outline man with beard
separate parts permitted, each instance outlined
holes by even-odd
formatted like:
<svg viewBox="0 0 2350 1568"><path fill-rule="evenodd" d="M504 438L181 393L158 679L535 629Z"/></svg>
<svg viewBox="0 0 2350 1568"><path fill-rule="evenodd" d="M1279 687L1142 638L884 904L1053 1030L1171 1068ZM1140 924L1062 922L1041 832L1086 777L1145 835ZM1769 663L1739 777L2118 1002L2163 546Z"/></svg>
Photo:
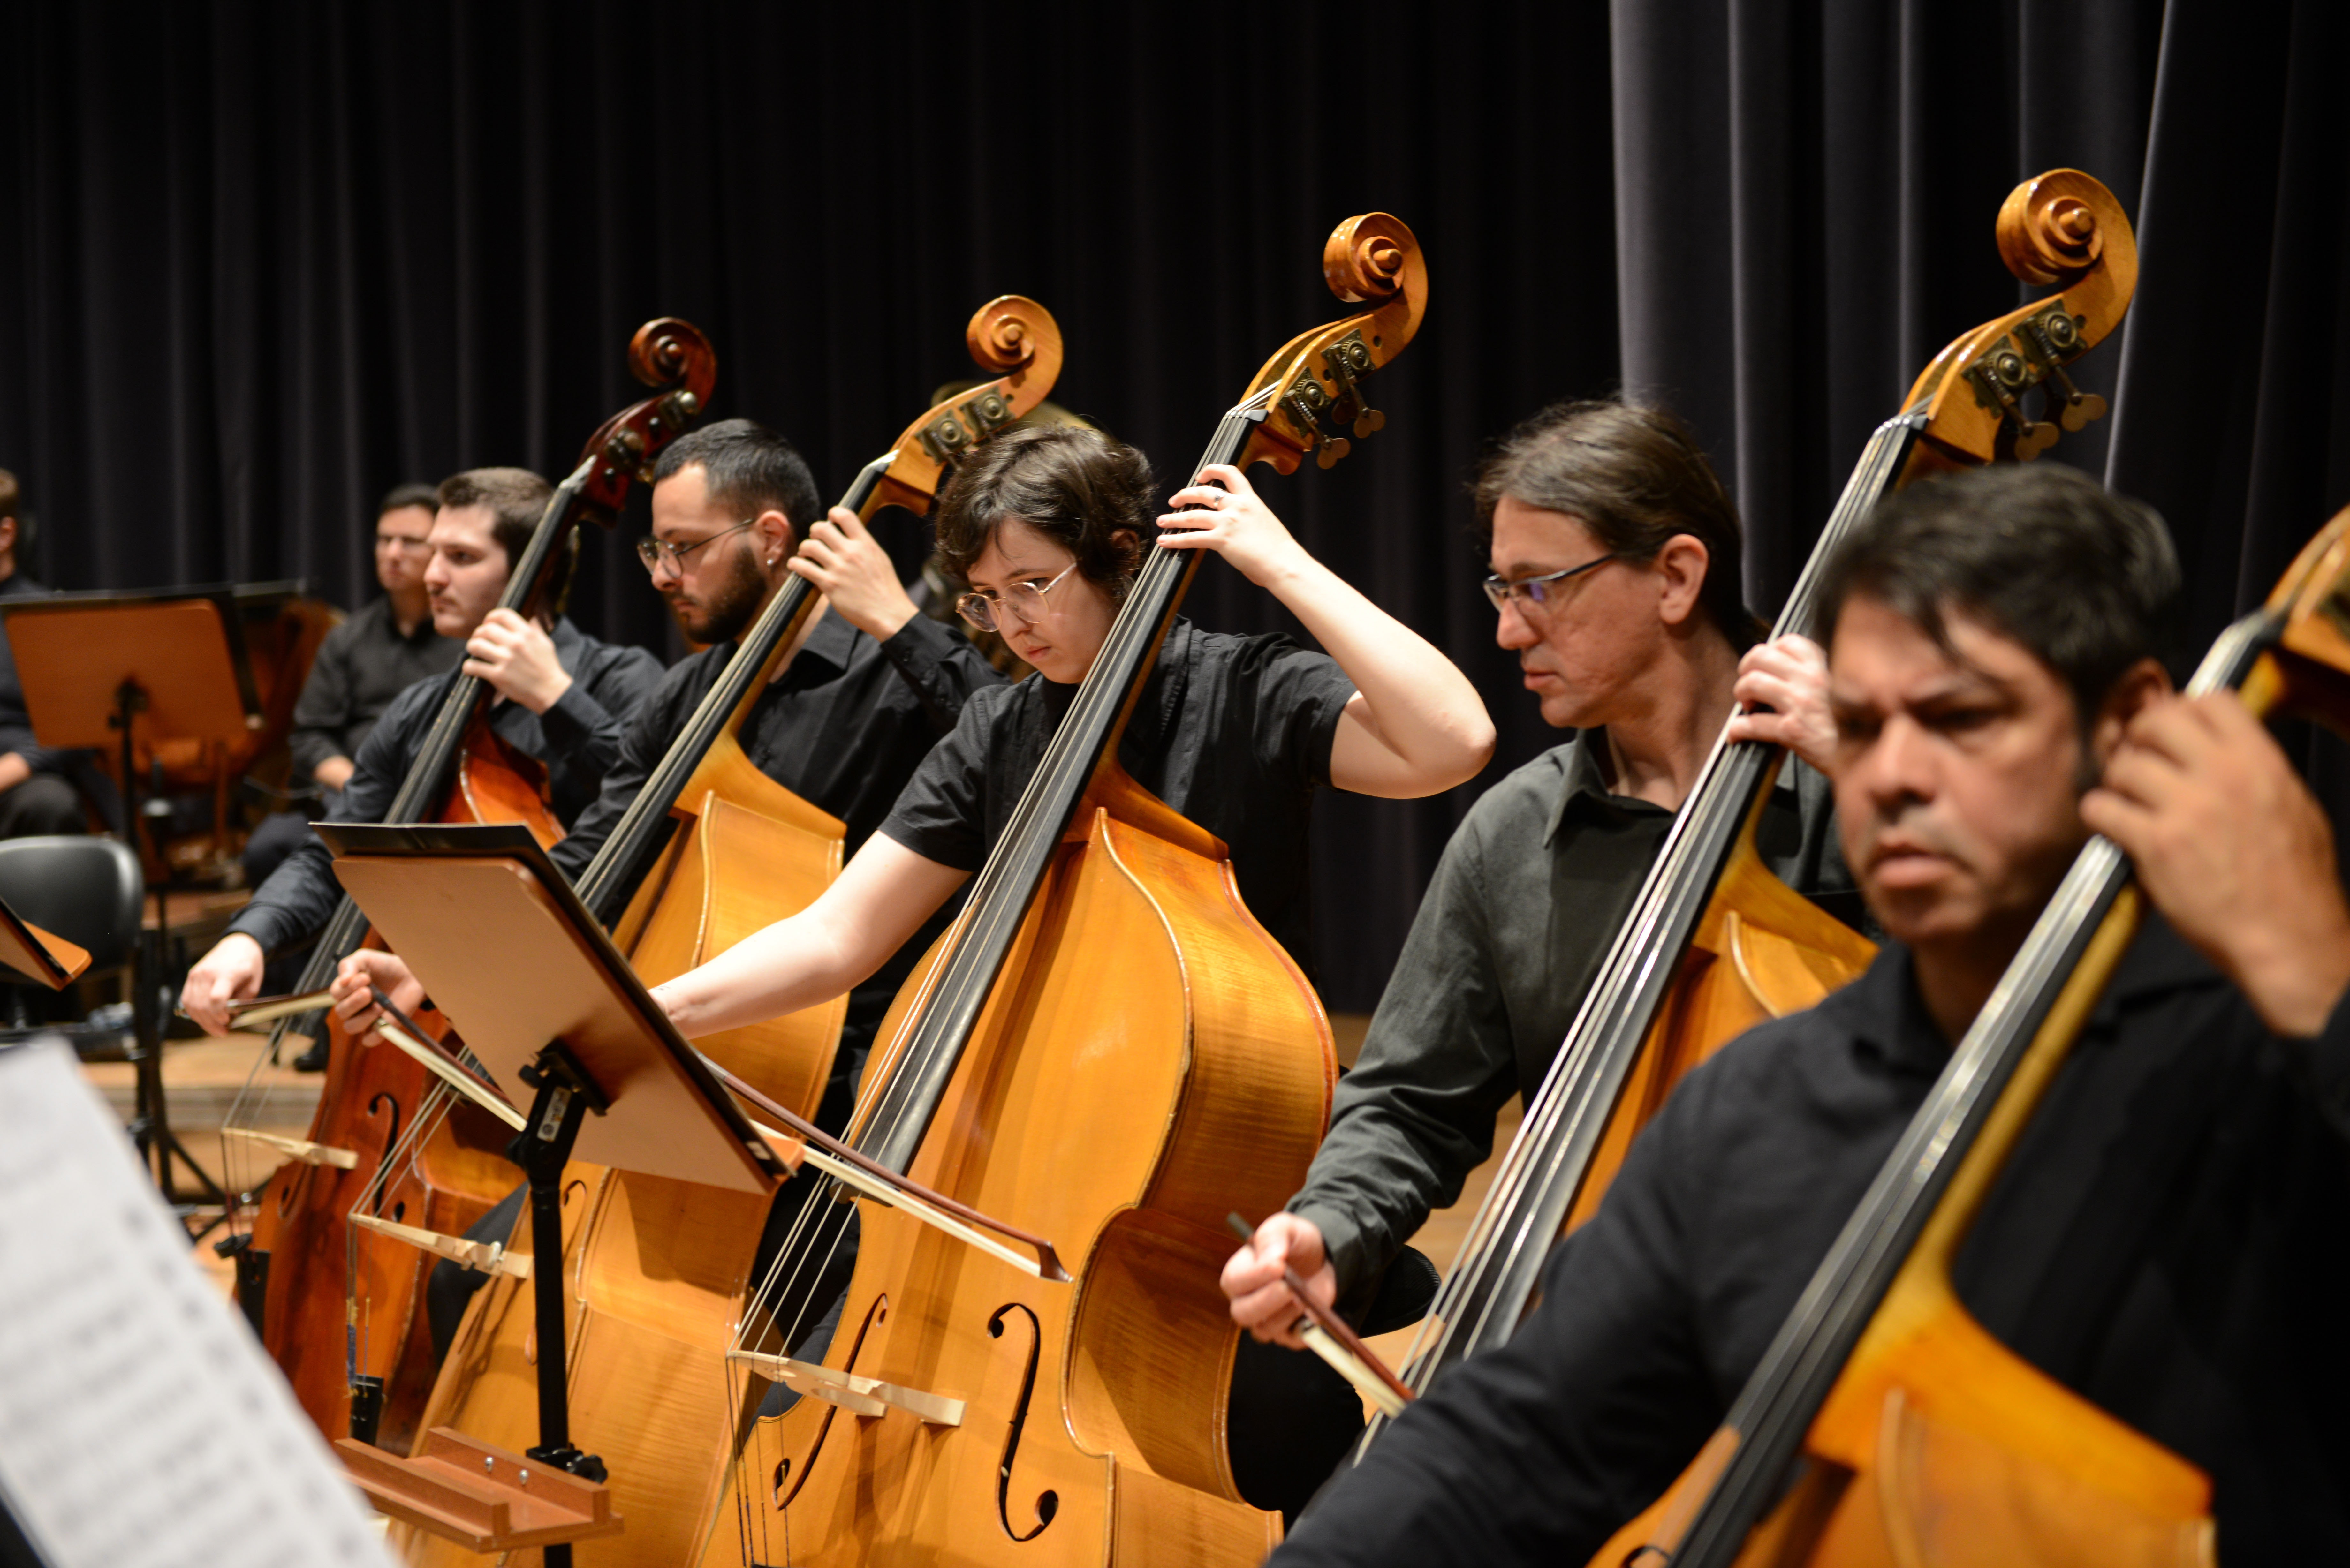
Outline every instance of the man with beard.
<svg viewBox="0 0 2350 1568"><path fill-rule="evenodd" d="M939 738L952 729L971 691L1003 679L960 632L918 613L885 553L853 513L835 508L827 517L808 466L787 441L745 419L712 423L672 442L659 457L651 495L652 532L639 550L685 636L708 647L677 664L634 715L598 796L551 852L556 865L575 880L588 867L715 682L738 639L793 574L806 578L826 596L791 653L747 714L738 737L751 762L772 779L845 823L847 853L852 856L888 814L903 785ZM944 911L851 997L831 1080L816 1119L833 1130L845 1125L866 1052L899 983L944 924ZM364 951L347 960L336 983L338 1011L356 1027L370 1017L369 986L380 987L403 1007L421 1001L422 989L394 955ZM445 1264L437 1269L428 1301L437 1346L446 1348L467 1299L484 1278ZM504 1238L519 1209L520 1191L477 1224L473 1234ZM777 1203L778 1225L797 1209L789 1199Z"/></svg>
<svg viewBox="0 0 2350 1568"><path fill-rule="evenodd" d="M2158 518L2048 463L1990 469L1916 486L1884 505L1831 564L1820 593L1835 735L1829 763L1845 852L1889 940L1867 971L1813 1009L1757 1027L1690 1074L1638 1138L1596 1215L1553 1251L1534 1309L1509 1343L1448 1373L1335 1485L1272 1561L1277 1565L1583 1563L1669 1484L1711 1438L2093 830L2129 855L2150 911L1995 1181L1956 1259L1952 1283L1969 1313L2023 1361L2207 1472L2229 1562L2350 1560L2350 1440L2337 1419L2350 1376L2339 1324L2350 1202L2350 922L2327 819L2273 739L2231 695L2178 698L2155 655L2179 594L2179 567Z"/></svg>

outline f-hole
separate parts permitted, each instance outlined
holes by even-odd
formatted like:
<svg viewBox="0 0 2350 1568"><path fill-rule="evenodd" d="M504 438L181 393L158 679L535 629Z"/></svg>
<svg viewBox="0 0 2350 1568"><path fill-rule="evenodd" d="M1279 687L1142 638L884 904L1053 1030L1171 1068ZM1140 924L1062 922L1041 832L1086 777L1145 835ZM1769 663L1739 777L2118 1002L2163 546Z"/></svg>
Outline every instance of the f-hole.
<svg viewBox="0 0 2350 1568"><path fill-rule="evenodd" d="M1002 1338L1007 1315L1016 1312L1026 1319L1031 1334L1021 1390L1013 1413L999 1469L999 1519L1008 1536L1017 1543L1035 1539L1053 1521L1057 1511L1057 1492L1048 1490L1039 1493L1035 1503L1037 1523L1024 1534L1014 1529L1009 1516L1009 1498L1013 1469L1033 1393L1041 1345L1041 1331L1034 1312L1016 1301L998 1308L987 1322L990 1336Z"/></svg>
<svg viewBox="0 0 2350 1568"><path fill-rule="evenodd" d="M390 1151L397 1147L402 1117L401 1108L396 1097L386 1092L380 1092L368 1102L367 1110L370 1116L389 1114L390 1124L385 1139L386 1158L390 1158ZM386 1184L379 1182L369 1211L380 1219Z"/></svg>

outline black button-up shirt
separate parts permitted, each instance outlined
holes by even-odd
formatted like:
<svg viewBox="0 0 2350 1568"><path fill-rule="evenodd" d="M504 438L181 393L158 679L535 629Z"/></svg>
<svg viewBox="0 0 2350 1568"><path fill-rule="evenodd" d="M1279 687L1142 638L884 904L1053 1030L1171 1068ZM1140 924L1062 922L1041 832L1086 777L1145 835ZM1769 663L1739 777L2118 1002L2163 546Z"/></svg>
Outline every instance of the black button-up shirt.
<svg viewBox="0 0 2350 1568"><path fill-rule="evenodd" d="M751 708L738 739L753 764L773 780L845 823L845 854L852 856L876 828L939 737L952 728L972 691L1002 683L1002 677L960 631L918 614L887 641L878 642L827 609L779 678L770 683ZM726 643L705 649L673 667L631 722L598 797L551 853L556 866L575 881L587 868L722 672L733 646ZM883 969L853 992L836 1075L851 1069L899 987L950 914L942 909Z"/></svg>
<svg viewBox="0 0 2350 1568"><path fill-rule="evenodd" d="M298 783L313 774L319 764L338 755L356 760L369 732L400 693L419 681L452 670L463 659L463 644L437 635L428 614L406 636L400 632L388 598L377 598L330 629L321 642L294 711L289 747Z"/></svg>
<svg viewBox="0 0 2350 1568"><path fill-rule="evenodd" d="M1609 794L1599 763L1605 732L1594 730L1513 771L1479 798L1446 848L1368 1030L1357 1062L1336 1092L1330 1130L1290 1208L1321 1230L1347 1310L1354 1310L1431 1211L1456 1201L1465 1179L1490 1153L1497 1113L1514 1092L1534 1099L1670 827L1674 814L1650 803ZM1759 823L1757 850L1784 881L1846 915L1859 900L1838 851L1826 780L1791 760Z"/></svg>
<svg viewBox="0 0 2350 1568"><path fill-rule="evenodd" d="M1332 659L1276 634L1246 637L1200 630L1180 618L1174 624L1120 741L1118 760L1131 777L1178 813L1223 841L1244 903L1309 978L1314 974L1307 857L1309 810L1314 791L1327 784L1336 726L1356 687ZM921 767L880 829L895 841L940 864L976 873L1009 822L1055 732L1081 688L1038 676L976 695L956 728Z"/></svg>
<svg viewBox="0 0 2350 1568"><path fill-rule="evenodd" d="M557 658L574 682L543 715L507 701L491 708L491 728L516 749L546 763L550 805L558 819L570 824L594 801L606 773L619 758L624 724L653 691L664 672L659 660L644 649L610 645L585 635L566 618L557 620L551 634ZM411 770L440 705L459 677L455 669L412 685L393 701L359 750L352 778L338 802L344 821L380 822ZM316 934L332 916L343 895L324 844L310 835L262 885L226 929L252 936L270 953Z"/></svg>
<svg viewBox="0 0 2350 1568"><path fill-rule="evenodd" d="M2008 1164L1959 1260L1956 1284L1970 1311L2025 1359L2211 1474L2223 1561L2350 1562L2350 1341L2341 1317L2350 1289L2350 1001L2313 1041L2272 1037L2241 995L2157 920L2141 932ZM1719 1424L1950 1055L1916 992L1907 950L1888 948L1863 977L1812 1010L1757 1028L1690 1074L1638 1140L1595 1219L1555 1250L1539 1304L1511 1343L1451 1371L1386 1434L1274 1559L1279 1564L1582 1563L1671 1481Z"/></svg>

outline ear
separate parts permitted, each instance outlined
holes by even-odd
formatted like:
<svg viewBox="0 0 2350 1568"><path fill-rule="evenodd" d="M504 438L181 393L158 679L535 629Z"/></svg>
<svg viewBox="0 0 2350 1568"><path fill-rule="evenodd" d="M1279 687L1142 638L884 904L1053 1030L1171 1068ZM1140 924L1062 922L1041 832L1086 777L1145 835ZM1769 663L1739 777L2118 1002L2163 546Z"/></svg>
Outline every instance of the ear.
<svg viewBox="0 0 2350 1568"><path fill-rule="evenodd" d="M1699 616L1703 587L1710 564L1710 553L1704 543L1690 535L1675 535L1666 542L1650 563L1659 578L1659 616L1664 625L1678 629L1692 624L1692 618Z"/></svg>
<svg viewBox="0 0 2350 1568"><path fill-rule="evenodd" d="M1110 533L1110 541L1117 550L1123 572L1139 571L1144 558L1141 538L1134 529L1120 528Z"/></svg>
<svg viewBox="0 0 2350 1568"><path fill-rule="evenodd" d="M777 567L797 549L798 535L790 519L779 509L768 508L758 514L750 532L755 536L759 559L763 565L772 562Z"/></svg>
<svg viewBox="0 0 2350 1568"><path fill-rule="evenodd" d="M2153 658L2141 658L2110 686L2088 737L2094 771L2099 774L2132 720L2147 708L2175 694L2168 670Z"/></svg>

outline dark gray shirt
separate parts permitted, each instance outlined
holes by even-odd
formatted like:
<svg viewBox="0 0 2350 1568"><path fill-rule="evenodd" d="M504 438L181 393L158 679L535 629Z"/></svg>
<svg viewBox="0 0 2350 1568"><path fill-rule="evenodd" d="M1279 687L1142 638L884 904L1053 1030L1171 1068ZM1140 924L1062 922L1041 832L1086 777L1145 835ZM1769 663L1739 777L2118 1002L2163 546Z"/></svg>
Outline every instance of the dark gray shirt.
<svg viewBox="0 0 2350 1568"><path fill-rule="evenodd" d="M2023 1359L2208 1472L2227 1562L2350 1562L2349 1343L2340 1317L2350 1278L2350 998L2314 1040L2273 1037L2241 996L2158 918L2141 930L1996 1182L1954 1264L1954 1287L1976 1319ZM1889 945L1865 974L1814 1008L1759 1026L1692 1071L1638 1138L1595 1217L1553 1251L1538 1304L1510 1343L1452 1369L1340 1480L1272 1561L1277 1568L1582 1563L1671 1481L1721 1423L1950 1054L1918 993L1908 952Z"/></svg>
<svg viewBox="0 0 2350 1568"><path fill-rule="evenodd" d="M410 634L401 634L388 598L377 598L329 630L321 642L295 708L289 746L298 783L310 777L319 764L338 754L355 760L369 733L400 693L419 681L452 670L463 659L462 643L437 635L428 614Z"/></svg>
<svg viewBox="0 0 2350 1568"><path fill-rule="evenodd" d="M664 673L659 660L643 649L607 644L580 632L567 619L558 619L552 633L556 653L574 682L543 715L505 701L491 709L491 728L516 749L546 763L550 803L558 819L569 824L588 806L620 752L623 727ZM380 822L417 760L440 704L459 678L454 669L411 686L388 708L356 756L354 775L337 803L345 821ZM342 897L327 848L313 834L267 878L226 929L252 936L271 953L317 933L332 916Z"/></svg>
<svg viewBox="0 0 2350 1568"><path fill-rule="evenodd" d="M1534 1097L1672 824L1672 812L1607 792L1597 760L1605 737L1595 730L1547 753L1501 780L1473 805L1444 853L1367 1034L1358 1061L1336 1089L1330 1129L1290 1208L1320 1229L1344 1297L1353 1307L1432 1210L1456 1201L1465 1177L1490 1155L1496 1114L1514 1092ZM1858 908L1836 846L1826 781L1791 761L1758 828L1758 847L1773 872L1844 916Z"/></svg>

